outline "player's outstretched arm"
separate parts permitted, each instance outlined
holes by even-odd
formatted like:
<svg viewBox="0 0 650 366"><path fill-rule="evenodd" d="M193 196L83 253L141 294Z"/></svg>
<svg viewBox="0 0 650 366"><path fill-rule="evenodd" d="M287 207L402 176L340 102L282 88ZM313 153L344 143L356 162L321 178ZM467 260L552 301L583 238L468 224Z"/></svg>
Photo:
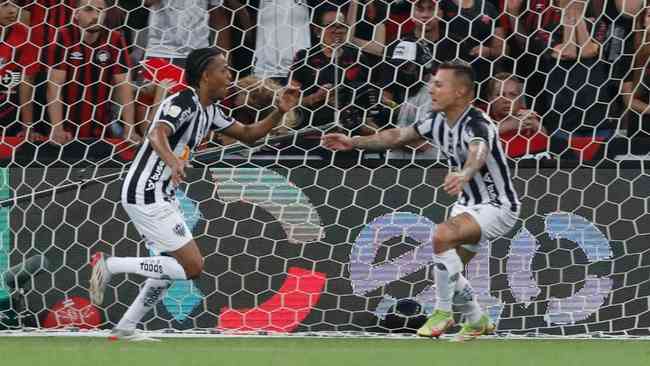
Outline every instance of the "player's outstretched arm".
<svg viewBox="0 0 650 366"><path fill-rule="evenodd" d="M468 157L462 169L457 172L450 172L445 179L443 186L446 192L453 196L460 194L465 184L485 165L487 157L488 149L488 144L480 139L469 144L469 148Z"/></svg>
<svg viewBox="0 0 650 366"><path fill-rule="evenodd" d="M236 122L222 132L226 135L248 144L250 144L265 136L282 121L283 115L297 105L300 93L299 89L293 86L289 86L282 89L279 94L277 108L264 119L254 124L246 125Z"/></svg>
<svg viewBox="0 0 650 366"><path fill-rule="evenodd" d="M385 130L375 134L367 136L362 136L350 137L339 133L327 134L322 137L322 145L327 148L333 150L343 150L360 149L378 151L399 148L413 141L417 140L421 137L411 125L410 127L397 128Z"/></svg>

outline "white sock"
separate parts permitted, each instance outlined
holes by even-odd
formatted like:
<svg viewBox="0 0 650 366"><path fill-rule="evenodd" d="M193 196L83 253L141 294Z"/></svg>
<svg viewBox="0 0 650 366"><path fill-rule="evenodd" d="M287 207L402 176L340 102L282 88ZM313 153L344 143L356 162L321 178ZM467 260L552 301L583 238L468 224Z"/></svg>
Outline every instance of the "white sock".
<svg viewBox="0 0 650 366"><path fill-rule="evenodd" d="M463 268L461 260L454 249L438 254L434 254L434 276L436 288L437 305L437 309L450 312L452 308L453 297L458 279L461 274Z"/></svg>
<svg viewBox="0 0 650 366"><path fill-rule="evenodd" d="M456 284L455 293L453 298L453 302L465 317L467 322L472 323L479 321L483 313L476 299L473 289L468 281L461 273Z"/></svg>
<svg viewBox="0 0 650 366"><path fill-rule="evenodd" d="M146 277L160 279L186 280L187 278L185 271L178 261L174 257L160 256L153 257L111 257L107 259L107 266L111 274L128 273L132 273L139 274Z"/></svg>
<svg viewBox="0 0 650 366"><path fill-rule="evenodd" d="M148 278L145 282L134 302L129 307L118 323L114 328L125 330L134 330L143 317L152 309L159 300L163 298L171 284L171 280L163 280Z"/></svg>

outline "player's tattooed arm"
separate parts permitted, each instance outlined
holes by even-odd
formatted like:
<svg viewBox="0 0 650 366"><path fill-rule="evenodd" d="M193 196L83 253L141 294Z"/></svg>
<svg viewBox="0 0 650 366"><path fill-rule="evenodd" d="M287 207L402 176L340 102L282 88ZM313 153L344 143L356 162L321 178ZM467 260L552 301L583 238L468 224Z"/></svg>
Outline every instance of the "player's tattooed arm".
<svg viewBox="0 0 650 366"><path fill-rule="evenodd" d="M488 149L487 143L483 140L479 140L477 139L470 142L469 146L468 157L462 170L458 172L450 172L445 178L443 185L444 190L450 195L455 196L461 193L465 184L470 181L475 174L483 167L486 161Z"/></svg>
<svg viewBox="0 0 650 366"><path fill-rule="evenodd" d="M352 138L352 143L354 148L378 151L402 147L411 142L420 139L420 137L413 127L405 127L403 128L397 128L385 130L375 134L367 136L359 136Z"/></svg>
<svg viewBox="0 0 650 366"><path fill-rule="evenodd" d="M265 118L258 122L250 125L245 125L239 122L234 123L223 131L226 135L248 144L252 144L269 133L274 128L279 125L283 118L283 116L297 105L300 93L299 89L294 86L288 86L279 91L277 98L276 109Z"/></svg>
<svg viewBox="0 0 650 366"><path fill-rule="evenodd" d="M343 151L355 149L362 149L367 150L380 151L402 147L411 142L421 138L415 128L409 127L388 129L372 135L351 137L340 133L331 133L322 136L321 140L324 147L336 151L342 150Z"/></svg>
<svg viewBox="0 0 650 366"><path fill-rule="evenodd" d="M461 173L465 175L470 179L485 165L487 157L488 147L487 143L482 140L475 140L469 144L468 158L466 162L461 171Z"/></svg>

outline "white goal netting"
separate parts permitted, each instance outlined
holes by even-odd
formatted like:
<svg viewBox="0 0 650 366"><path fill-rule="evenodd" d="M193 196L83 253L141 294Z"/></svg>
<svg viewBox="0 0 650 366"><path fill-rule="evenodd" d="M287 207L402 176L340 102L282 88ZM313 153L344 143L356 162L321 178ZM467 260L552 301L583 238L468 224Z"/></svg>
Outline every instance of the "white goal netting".
<svg viewBox="0 0 650 366"><path fill-rule="evenodd" d="M110 329L134 299L143 277L115 275L100 308L88 301L89 257L97 250L122 257L149 254L119 203L120 184L160 97L182 89L183 59L192 48L216 45L227 52L235 80L221 106L241 122L251 123L270 113L275 91L288 84L301 88L301 102L265 140L250 148L215 133L193 157L186 181L176 195L205 260L205 273L196 281L176 281L166 296L142 322L145 330L216 333L251 332L376 334L412 332L435 306L431 238L436 226L447 218L453 199L440 188L448 169L443 153L426 143L383 154L357 152L332 154L318 145L323 130L368 135L389 127L408 126L431 110L428 82L439 63L459 58L471 63L477 78L477 104L497 123L522 204L521 218L513 232L484 246L465 271L482 305L503 333L555 336L610 335L647 335L650 324L650 266L648 201L650 182L644 163L648 144L646 67L647 51L645 4L640 1L595 0L465 1L427 1L261 0L57 1L1 2L0 80L2 134L0 183L0 330L41 329Z"/></svg>

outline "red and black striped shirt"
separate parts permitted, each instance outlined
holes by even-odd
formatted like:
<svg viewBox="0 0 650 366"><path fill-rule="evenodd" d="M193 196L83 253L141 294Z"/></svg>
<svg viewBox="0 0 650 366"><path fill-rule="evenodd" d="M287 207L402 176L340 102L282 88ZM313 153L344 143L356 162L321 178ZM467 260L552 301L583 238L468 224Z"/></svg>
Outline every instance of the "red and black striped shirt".
<svg viewBox="0 0 650 366"><path fill-rule="evenodd" d="M77 0L23 0L19 4L30 12L30 22L31 28L30 41L42 51L55 42L57 30L70 25L73 23L73 12L76 6ZM39 57L46 65L50 65L56 61L52 60L45 56Z"/></svg>
<svg viewBox="0 0 650 366"><path fill-rule="evenodd" d="M23 80L25 75L33 75L37 69L37 48L28 42L29 29L23 25L17 23L5 29L4 37L0 39L0 120L5 124L12 121L6 121L6 118L13 117L18 103L15 97L18 84Z"/></svg>
<svg viewBox="0 0 650 366"><path fill-rule="evenodd" d="M99 137L103 126L107 124L109 115L108 110L115 75L127 73L132 66L124 37L118 32L101 31L98 40L93 44L85 44L81 38L81 29L76 26L69 26L59 30L56 43L49 47L45 53L53 60L58 60L51 65L55 69L66 71L66 81L62 94L64 103L68 108L67 120L81 127L78 137ZM96 121L100 125L93 125Z"/></svg>

